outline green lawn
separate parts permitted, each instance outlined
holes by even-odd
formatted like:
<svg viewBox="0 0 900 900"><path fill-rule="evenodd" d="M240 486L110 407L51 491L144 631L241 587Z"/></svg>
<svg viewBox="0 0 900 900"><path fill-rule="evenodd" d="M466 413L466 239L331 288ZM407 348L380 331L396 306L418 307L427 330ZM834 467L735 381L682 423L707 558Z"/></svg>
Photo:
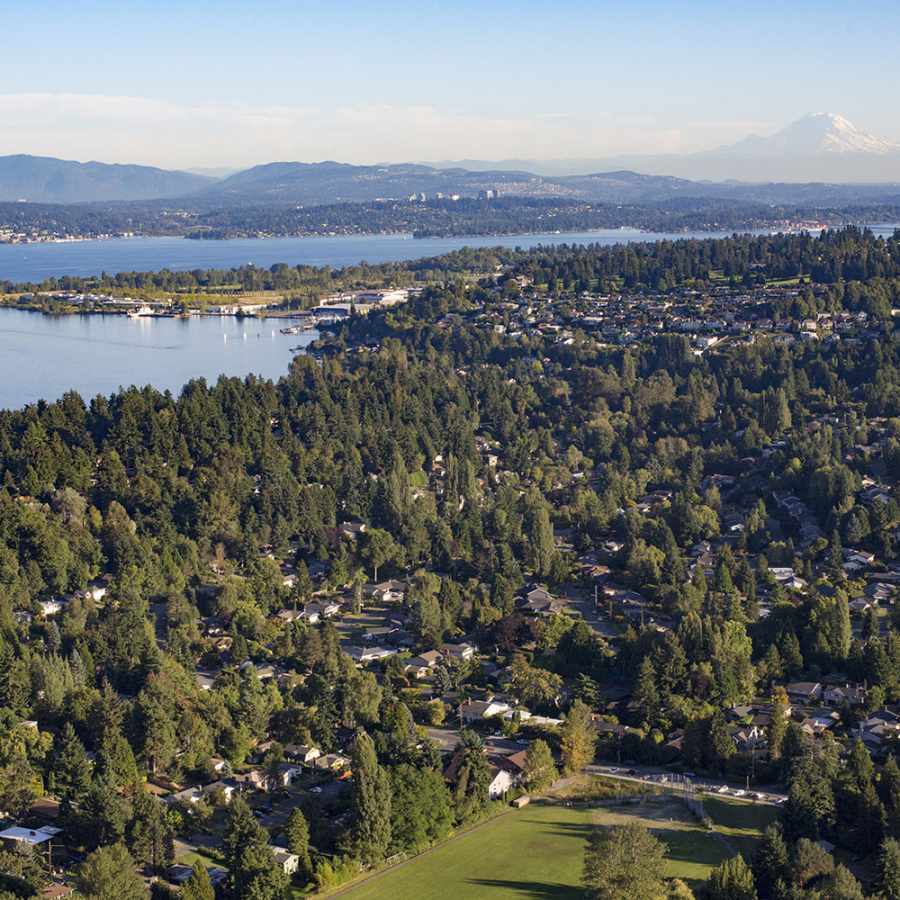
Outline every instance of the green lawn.
<svg viewBox="0 0 900 900"><path fill-rule="evenodd" d="M579 885L585 840L594 824L614 825L636 820L650 828L669 847L669 856L664 875L684 879L695 886L706 878L711 868L730 855L727 845L692 820L679 802L663 797L650 797L639 804L605 808L534 804L501 817L426 854L340 894L350 900L430 900L484 898L503 900L518 898L577 898L583 896ZM715 799L707 808L718 830L734 845L747 850L768 819L769 812L758 807Z"/></svg>
<svg viewBox="0 0 900 900"><path fill-rule="evenodd" d="M735 848L740 850L749 860L764 829L779 817L777 808L771 805L755 804L722 797L705 795L703 799L705 812L709 815L715 825L716 831L723 835Z"/></svg>
<svg viewBox="0 0 900 900"><path fill-rule="evenodd" d="M510 813L443 845L431 852L354 888L344 895L349 900L387 899L392 900L432 900L507 897L576 898L582 896L579 883L584 843L591 826L592 810L559 806L540 806L536 804Z"/></svg>

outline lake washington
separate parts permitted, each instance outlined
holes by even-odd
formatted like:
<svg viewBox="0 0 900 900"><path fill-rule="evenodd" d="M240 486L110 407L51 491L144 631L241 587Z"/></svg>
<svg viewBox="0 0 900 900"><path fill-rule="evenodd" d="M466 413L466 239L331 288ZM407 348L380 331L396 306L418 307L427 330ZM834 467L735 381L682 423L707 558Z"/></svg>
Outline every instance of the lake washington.
<svg viewBox="0 0 900 900"><path fill-rule="evenodd" d="M710 234L657 234L628 229L618 229L575 233L414 239L407 235L388 235L212 240L191 240L180 238L132 238L74 242L0 245L0 281L37 282L49 277L67 275L84 276L123 272L235 267L251 263L265 268L277 263L341 267L364 261L373 264L436 256L465 247L530 247L566 243L596 243L609 245L626 242L717 236Z"/></svg>
<svg viewBox="0 0 900 900"><path fill-rule="evenodd" d="M15 408L40 399L54 400L73 388L87 398L115 391L120 386L151 384L177 393L190 378L258 374L275 379L286 372L295 348L313 341L315 333L292 336L280 335L277 320L194 317L188 320L94 315L54 317L8 309L0 310L0 408ZM614 243L717 236L712 234L655 234L623 229L576 233L420 239L397 235L196 241L177 238L137 238L50 244L0 245L0 280L40 282L43 278L68 274L80 276L125 271L188 270L197 268L237 266L251 262L262 267L282 263L340 267L365 260L370 263L405 260L443 254L465 246L529 247L564 243ZM875 227L876 234L892 234L895 225Z"/></svg>
<svg viewBox="0 0 900 900"><path fill-rule="evenodd" d="M33 312L7 309L0 310L0 409L17 408L40 399L54 400L73 388L87 401L97 394L110 394L122 386L150 384L177 394L188 380L202 376L213 382L220 374L243 376L252 373L275 379L285 374L294 355L292 348L307 345L317 337L316 331L287 336L278 332L285 320L203 316L180 318L131 318L121 315L80 315L48 316Z"/></svg>
<svg viewBox="0 0 900 900"><path fill-rule="evenodd" d="M86 398L113 392L121 386L150 384L177 393L188 380L201 376L212 382L221 374L242 376L252 373L276 379L286 372L295 348L314 341L316 332L284 337L278 331L281 321L193 316L189 319L141 318L107 315L44 316L38 313L0 309L0 409L16 408L40 399L53 400L73 388ZM257 239L203 241L174 238L138 238L22 245L0 245L0 281L38 282L48 277L65 275L88 276L103 272L175 270L238 266L251 262L262 267L280 263L339 267L363 261L374 263L404 260L442 254L466 246L529 246L564 243L612 243L676 236L645 234L635 230L613 230L572 234L544 234L497 237L414 239L404 235Z"/></svg>

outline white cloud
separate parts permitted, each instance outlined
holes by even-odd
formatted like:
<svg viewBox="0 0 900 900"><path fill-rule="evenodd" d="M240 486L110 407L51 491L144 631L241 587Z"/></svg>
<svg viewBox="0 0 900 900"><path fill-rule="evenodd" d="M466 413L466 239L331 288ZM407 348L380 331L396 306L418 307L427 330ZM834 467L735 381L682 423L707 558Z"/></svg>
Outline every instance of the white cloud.
<svg viewBox="0 0 900 900"><path fill-rule="evenodd" d="M650 117L639 114L617 122L575 117L559 111L540 111L529 117L480 116L423 106L342 106L327 110L311 105L254 107L244 104L182 104L142 97L60 93L0 94L0 119L5 123L0 138L0 154L25 153L109 162L135 162L169 167L218 166L246 166L273 160L335 160L363 163L420 159L597 157L627 153L657 153L696 149L690 142L695 131L730 138L745 133L756 123L698 123L686 129L662 127Z"/></svg>
<svg viewBox="0 0 900 900"><path fill-rule="evenodd" d="M596 157L632 152L668 152L684 149L689 135L679 128L664 128L643 117L618 126L551 111L536 112L532 117L476 116L428 106L343 106L327 110L311 105L253 107L245 104L182 104L141 97L63 93L0 94L0 119L5 123L0 138L0 154L27 153L114 162L135 162L172 167L252 165L263 161L333 159L350 162L404 161L416 159Z"/></svg>

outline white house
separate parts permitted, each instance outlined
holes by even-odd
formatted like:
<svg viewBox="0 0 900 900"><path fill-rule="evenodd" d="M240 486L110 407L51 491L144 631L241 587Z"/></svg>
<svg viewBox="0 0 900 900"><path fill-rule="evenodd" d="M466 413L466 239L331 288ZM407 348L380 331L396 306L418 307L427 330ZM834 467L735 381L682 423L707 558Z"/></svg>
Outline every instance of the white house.
<svg viewBox="0 0 900 900"><path fill-rule="evenodd" d="M295 874L298 870L300 861L300 857L283 848L274 846L270 847L275 863L283 870L286 875L291 876Z"/></svg>

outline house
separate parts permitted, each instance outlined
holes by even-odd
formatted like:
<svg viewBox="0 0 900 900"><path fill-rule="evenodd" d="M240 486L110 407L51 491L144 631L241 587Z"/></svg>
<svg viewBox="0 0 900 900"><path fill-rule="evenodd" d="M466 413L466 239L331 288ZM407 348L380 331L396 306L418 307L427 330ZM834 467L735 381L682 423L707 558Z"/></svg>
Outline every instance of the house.
<svg viewBox="0 0 900 900"><path fill-rule="evenodd" d="M352 646L346 649L349 656L357 662L365 664L371 662L387 658L397 653L397 649L386 648L377 646L369 647Z"/></svg>
<svg viewBox="0 0 900 900"><path fill-rule="evenodd" d="M765 729L754 725L738 728L731 736L734 744L738 752L746 753L759 749L767 745L767 738Z"/></svg>
<svg viewBox="0 0 900 900"><path fill-rule="evenodd" d="M218 801L226 805L230 803L238 788L237 782L216 781L201 787L188 788L168 795L163 801L167 804L181 803L189 805L195 805L202 801L213 803Z"/></svg>
<svg viewBox="0 0 900 900"><path fill-rule="evenodd" d="M203 690L207 691L211 690L215 682L215 674L198 671L195 674L195 680L198 686Z"/></svg>
<svg viewBox="0 0 900 900"><path fill-rule="evenodd" d="M488 766L491 778L488 788L488 793L491 800L498 799L505 795L515 784L517 780L517 770L515 766L508 763L505 757L498 755L490 755L488 759ZM465 751L461 748L454 752L444 772L444 778L451 785L455 784L465 756Z"/></svg>
<svg viewBox="0 0 900 900"><path fill-rule="evenodd" d="M871 713L867 719L860 724L860 737L864 744L874 753L879 753L887 743L896 745L900 738L900 714L888 709L883 708Z"/></svg>
<svg viewBox="0 0 900 900"><path fill-rule="evenodd" d="M210 767L215 773L221 775L226 774L230 774L231 766L229 762L220 757L214 756L210 758Z"/></svg>
<svg viewBox="0 0 900 900"><path fill-rule="evenodd" d="M787 582L793 578L795 574L793 568L789 567L769 567L768 571L778 583L782 584Z"/></svg>
<svg viewBox="0 0 900 900"><path fill-rule="evenodd" d="M370 595L375 599L383 602L394 603L402 602L408 589L407 583L395 580L390 580L372 586L369 590Z"/></svg>
<svg viewBox="0 0 900 900"><path fill-rule="evenodd" d="M167 871L167 879L172 883L178 885L182 885L190 879L193 870L191 866L181 864L177 864L170 867ZM223 883L228 874L226 869L218 866L207 867L207 872L209 876L212 886L215 887Z"/></svg>
<svg viewBox="0 0 900 900"><path fill-rule="evenodd" d="M269 774L268 785L270 789L281 789L289 787L297 780L303 776L303 770L301 766L288 763L279 763Z"/></svg>
<svg viewBox="0 0 900 900"><path fill-rule="evenodd" d="M282 609L275 615L283 624L290 624L297 621L302 621L304 618L305 610L287 609Z"/></svg>
<svg viewBox="0 0 900 900"><path fill-rule="evenodd" d="M469 722L481 721L492 717L499 716L512 711L509 704L501 701L489 700L484 701L470 700L462 704L460 708L460 712L464 721Z"/></svg>
<svg viewBox="0 0 900 900"><path fill-rule="evenodd" d="M239 785L230 779L229 781L216 781L199 788L201 798L211 803L229 805L239 789Z"/></svg>
<svg viewBox="0 0 900 900"><path fill-rule="evenodd" d="M517 771L517 780L521 780L526 769L528 750L521 750L506 757L507 763Z"/></svg>
<svg viewBox="0 0 900 900"><path fill-rule="evenodd" d="M842 706L846 704L853 706L861 705L865 702L866 694L866 690L863 686L850 684L842 685L827 686L823 692L823 698L824 702L832 706Z"/></svg>
<svg viewBox="0 0 900 900"><path fill-rule="evenodd" d="M810 703L819 700L822 696L823 691L821 683L816 682L794 682L786 685L785 688L790 700L797 703Z"/></svg>
<svg viewBox="0 0 900 900"><path fill-rule="evenodd" d="M368 526L364 523L344 522L337 527L337 533L339 537L355 541L358 537L366 532Z"/></svg>
<svg viewBox="0 0 900 900"><path fill-rule="evenodd" d="M529 591L524 597L522 603L522 607L525 611L535 613L541 615L551 615L559 612L566 607L565 601L559 599L554 597L544 588L538 587Z"/></svg>
<svg viewBox="0 0 900 900"><path fill-rule="evenodd" d="M0 842L9 849L20 847L36 848L52 841L61 833L63 829L53 826L44 826L36 830L13 826L0 831Z"/></svg>
<svg viewBox="0 0 900 900"><path fill-rule="evenodd" d="M443 656L458 662L468 661L474 658L477 650L473 645L464 642L456 644L445 644L442 649Z"/></svg>
<svg viewBox="0 0 900 900"><path fill-rule="evenodd" d="M104 578L99 578L91 581L84 592L85 596L96 602L103 600L106 596L108 592L108 580Z"/></svg>
<svg viewBox="0 0 900 900"><path fill-rule="evenodd" d="M351 764L351 760L347 757L337 753L330 753L318 757L315 761L315 767L324 770L337 771L348 770Z"/></svg>
<svg viewBox="0 0 900 900"><path fill-rule="evenodd" d="M488 787L488 792L490 799L495 800L504 797L511 789L517 785L520 779L520 770L516 765L510 762L508 757L500 755L488 755L489 771L491 775L491 780Z"/></svg>
<svg viewBox="0 0 900 900"><path fill-rule="evenodd" d="M275 864L284 871L286 875L291 876L295 874L299 868L300 860L299 856L283 848L275 846L270 847Z"/></svg>
<svg viewBox="0 0 900 900"><path fill-rule="evenodd" d="M417 679L425 678L430 675L443 658L441 652L434 650L424 652L418 656L410 659L403 670Z"/></svg>
<svg viewBox="0 0 900 900"><path fill-rule="evenodd" d="M38 606L41 614L45 617L52 617L60 614L66 608L68 601L64 598L60 597L54 599L38 601Z"/></svg>
<svg viewBox="0 0 900 900"><path fill-rule="evenodd" d="M302 764L311 765L322 755L321 750L315 746L288 744L283 747L285 756Z"/></svg>

